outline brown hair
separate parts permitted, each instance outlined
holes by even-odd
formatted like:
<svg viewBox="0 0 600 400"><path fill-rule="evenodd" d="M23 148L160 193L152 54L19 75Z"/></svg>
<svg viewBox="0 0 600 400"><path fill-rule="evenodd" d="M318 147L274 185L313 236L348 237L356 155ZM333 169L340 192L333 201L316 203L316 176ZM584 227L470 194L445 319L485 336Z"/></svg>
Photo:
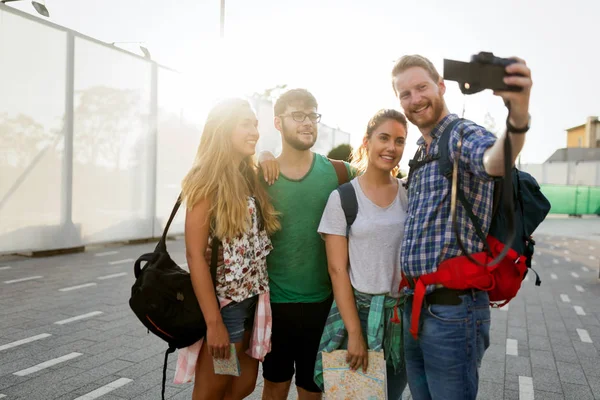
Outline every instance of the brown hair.
<svg viewBox="0 0 600 400"><path fill-rule="evenodd" d="M300 104L307 108L312 108L310 107L318 108L317 102L314 96L310 92L305 89L292 89L283 93L276 101L274 105L274 115L278 116L284 113L288 106L295 106Z"/></svg>
<svg viewBox="0 0 600 400"><path fill-rule="evenodd" d="M423 68L436 83L440 81L440 75L431 61L425 57L418 55L404 55L398 60L396 62L392 70L392 84L395 94L398 95L394 82L395 77L399 74L405 71L410 68L417 67Z"/></svg>
<svg viewBox="0 0 600 400"><path fill-rule="evenodd" d="M363 138L363 142L366 140L370 140L373 133L381 124L389 120L393 120L396 121L404 126L405 130L408 130L406 117L400 112L394 109L381 109L369 120L365 134ZM363 143L355 149L352 155L351 164L360 174L367 170L368 163L368 156L366 147ZM399 167L395 167L391 172L393 176L396 176L398 171Z"/></svg>

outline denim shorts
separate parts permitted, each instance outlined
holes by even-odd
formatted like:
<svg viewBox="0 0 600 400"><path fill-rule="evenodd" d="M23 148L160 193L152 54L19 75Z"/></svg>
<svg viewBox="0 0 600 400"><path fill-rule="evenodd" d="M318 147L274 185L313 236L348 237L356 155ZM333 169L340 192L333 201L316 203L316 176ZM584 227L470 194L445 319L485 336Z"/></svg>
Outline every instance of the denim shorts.
<svg viewBox="0 0 600 400"><path fill-rule="evenodd" d="M230 343L241 343L245 331L251 331L253 326L255 313L258 298L258 294L240 302L233 301L221 309L221 313L222 319L228 331Z"/></svg>

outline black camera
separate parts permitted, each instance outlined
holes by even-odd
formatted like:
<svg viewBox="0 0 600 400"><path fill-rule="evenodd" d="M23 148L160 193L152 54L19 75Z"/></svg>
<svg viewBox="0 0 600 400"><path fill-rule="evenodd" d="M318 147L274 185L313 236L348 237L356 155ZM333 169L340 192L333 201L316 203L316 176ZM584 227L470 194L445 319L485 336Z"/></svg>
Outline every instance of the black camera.
<svg viewBox="0 0 600 400"><path fill-rule="evenodd" d="M515 62L517 60L497 57L492 52L482 52L472 56L469 63L459 61L444 59L444 79L458 82L460 89L463 94L472 94L477 93L485 89L490 89L496 91L509 91L518 92L522 90L521 86L506 85L502 79L506 76L511 76L505 72L505 67Z"/></svg>

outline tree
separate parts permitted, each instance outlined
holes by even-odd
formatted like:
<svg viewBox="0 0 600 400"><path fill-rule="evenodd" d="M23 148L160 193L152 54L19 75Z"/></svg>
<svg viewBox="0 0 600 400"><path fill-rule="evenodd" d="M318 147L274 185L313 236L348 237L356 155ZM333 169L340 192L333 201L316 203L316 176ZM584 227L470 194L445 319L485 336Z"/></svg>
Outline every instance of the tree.
<svg viewBox="0 0 600 400"><path fill-rule="evenodd" d="M494 118L489 111L485 113L483 125L488 131L492 133L496 136L498 135L496 122Z"/></svg>
<svg viewBox="0 0 600 400"><path fill-rule="evenodd" d="M341 144L334 148L328 153L327 157L331 159L340 160L348 162L350 161L350 157L352 153L353 150L351 145L347 144Z"/></svg>

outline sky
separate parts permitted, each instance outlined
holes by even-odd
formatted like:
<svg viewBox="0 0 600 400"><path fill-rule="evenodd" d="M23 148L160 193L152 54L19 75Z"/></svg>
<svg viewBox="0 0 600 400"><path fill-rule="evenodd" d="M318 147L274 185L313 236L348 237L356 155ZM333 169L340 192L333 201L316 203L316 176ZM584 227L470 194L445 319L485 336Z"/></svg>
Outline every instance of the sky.
<svg viewBox="0 0 600 400"><path fill-rule="evenodd" d="M468 61L471 55L483 50L505 57L516 55L526 60L531 69L534 83L530 109L532 124L522 156L522 163L542 163L557 149L567 146L565 129L585 123L586 117L600 114L600 81L597 77L600 66L598 19L600 15L600 0L573 0L568 2L552 0L487 0L433 0L414 2L395 0L344 1L340 0L226 0L225 39L219 39L220 0L95 0L46 0L51 21L106 42L144 42L155 60L181 72L187 88L185 101L195 105L199 97L208 98L251 94L280 84L307 88L316 96L324 123L352 133L352 145L359 145L369 118L380 108L400 108L391 88L390 73L394 60L405 54L421 54L431 59L443 75L443 58ZM488 91L470 96L462 96L455 82L447 81L446 101L450 111L469 118L483 125L488 112L500 130L507 115L502 101ZM415 143L421 133L412 125L408 133L408 143L401 165L405 168L416 147ZM28 0L9 5L37 16ZM136 52L135 45L120 45Z"/></svg>

